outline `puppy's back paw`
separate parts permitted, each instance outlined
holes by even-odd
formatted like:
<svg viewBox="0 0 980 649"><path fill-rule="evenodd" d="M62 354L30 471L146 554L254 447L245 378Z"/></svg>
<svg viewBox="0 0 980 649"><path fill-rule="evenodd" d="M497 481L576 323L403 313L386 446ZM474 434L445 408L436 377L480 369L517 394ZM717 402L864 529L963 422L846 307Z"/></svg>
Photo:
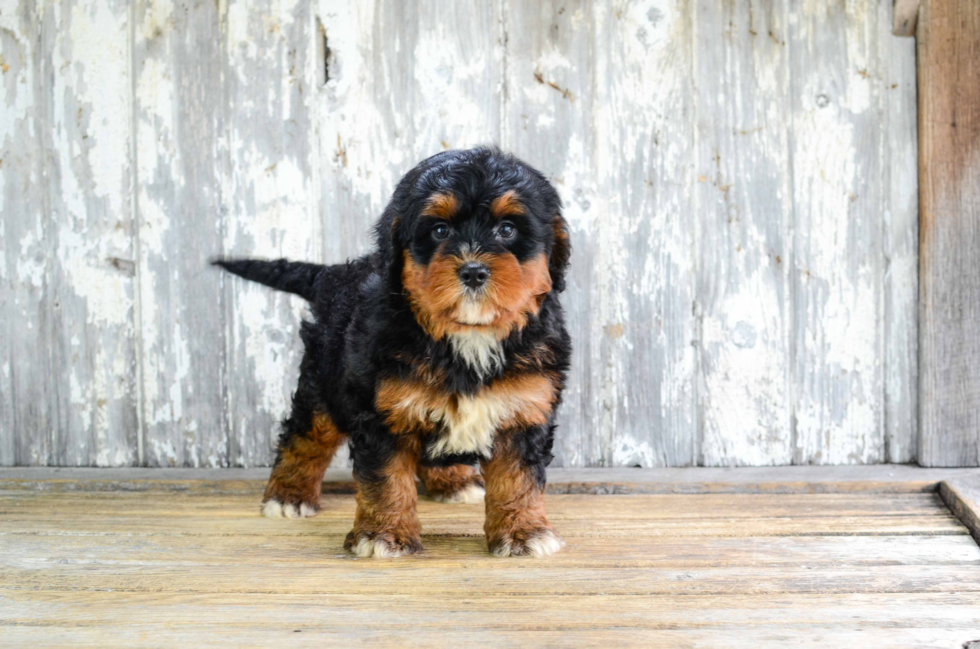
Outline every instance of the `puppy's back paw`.
<svg viewBox="0 0 980 649"><path fill-rule="evenodd" d="M489 543L490 553L498 557L521 556L544 557L554 554L564 547L565 543L559 535L551 529L545 528L524 533L517 533Z"/></svg>
<svg viewBox="0 0 980 649"><path fill-rule="evenodd" d="M480 503L484 502L485 493L485 489L481 484L473 483L469 483L454 491L436 491L428 496L433 500L440 503L457 504L465 504Z"/></svg>
<svg viewBox="0 0 980 649"><path fill-rule="evenodd" d="M264 501L261 506L261 512L264 517L271 518L303 518L315 516L319 509L319 505L306 502L293 503L283 502L273 498Z"/></svg>

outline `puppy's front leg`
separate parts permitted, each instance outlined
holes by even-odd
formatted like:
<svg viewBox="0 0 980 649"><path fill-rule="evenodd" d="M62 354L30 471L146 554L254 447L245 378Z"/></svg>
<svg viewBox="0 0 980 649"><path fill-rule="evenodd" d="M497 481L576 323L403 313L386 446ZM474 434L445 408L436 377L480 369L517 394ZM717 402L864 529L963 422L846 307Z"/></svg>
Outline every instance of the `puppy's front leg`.
<svg viewBox="0 0 980 649"><path fill-rule="evenodd" d="M417 553L422 550L421 529L416 510L417 496L415 477L419 453L417 442L404 438L395 438L386 432L380 432L371 441L355 438L352 447L355 480L357 484L357 507L353 529L346 538L344 547L360 557L388 558Z"/></svg>
<svg viewBox="0 0 980 649"><path fill-rule="evenodd" d="M525 431L498 436L491 459L481 462L486 484L486 510L485 531L489 550L495 556L545 556L556 553L565 543L548 522L544 509L545 466L551 454L534 447L550 439L550 431L536 427Z"/></svg>

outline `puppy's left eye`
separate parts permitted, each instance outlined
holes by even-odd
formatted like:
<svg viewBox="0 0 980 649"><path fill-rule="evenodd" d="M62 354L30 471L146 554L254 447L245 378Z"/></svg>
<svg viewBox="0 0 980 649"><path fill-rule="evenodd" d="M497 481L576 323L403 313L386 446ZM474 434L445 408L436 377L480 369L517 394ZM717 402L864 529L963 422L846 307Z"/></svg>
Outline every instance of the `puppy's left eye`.
<svg viewBox="0 0 980 649"><path fill-rule="evenodd" d="M432 235L434 239L438 240L442 240L447 238L450 234L450 230L448 226L440 223L435 226L432 231Z"/></svg>
<svg viewBox="0 0 980 649"><path fill-rule="evenodd" d="M517 234L517 230L515 226L508 222L504 222L498 227L497 232L498 237L502 239L511 239Z"/></svg>

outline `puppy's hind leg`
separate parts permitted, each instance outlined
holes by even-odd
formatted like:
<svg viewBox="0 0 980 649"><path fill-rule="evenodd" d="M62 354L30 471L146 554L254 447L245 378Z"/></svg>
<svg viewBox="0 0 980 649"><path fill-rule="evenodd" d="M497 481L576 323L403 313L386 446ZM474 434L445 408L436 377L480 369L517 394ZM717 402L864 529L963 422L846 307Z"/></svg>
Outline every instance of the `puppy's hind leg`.
<svg viewBox="0 0 980 649"><path fill-rule="evenodd" d="M296 518L314 516L320 508L320 495L322 478L334 455L346 438L324 411L317 407L313 396L315 389L301 377L299 387L294 398L290 417L284 422L275 464L264 494L261 512L264 516L274 518Z"/></svg>
<svg viewBox="0 0 980 649"><path fill-rule="evenodd" d="M483 503L485 494L484 482L480 473L474 466L466 464L456 464L445 466L425 466L420 464L418 468L418 476L424 486L426 494L430 499L444 503Z"/></svg>

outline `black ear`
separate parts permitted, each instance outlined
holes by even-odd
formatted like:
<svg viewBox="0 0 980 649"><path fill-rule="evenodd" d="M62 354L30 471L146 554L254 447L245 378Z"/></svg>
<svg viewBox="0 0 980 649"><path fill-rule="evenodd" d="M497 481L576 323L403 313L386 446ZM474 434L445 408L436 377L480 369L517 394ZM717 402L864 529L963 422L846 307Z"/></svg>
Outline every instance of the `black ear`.
<svg viewBox="0 0 980 649"><path fill-rule="evenodd" d="M554 291L561 292L565 290L565 277L571 254L571 246L567 223L560 213L552 219L553 239L554 239L549 259L549 270Z"/></svg>
<svg viewBox="0 0 980 649"><path fill-rule="evenodd" d="M401 220L393 208L389 207L384 213L375 226L376 245L390 286L400 291L404 244L401 235Z"/></svg>

